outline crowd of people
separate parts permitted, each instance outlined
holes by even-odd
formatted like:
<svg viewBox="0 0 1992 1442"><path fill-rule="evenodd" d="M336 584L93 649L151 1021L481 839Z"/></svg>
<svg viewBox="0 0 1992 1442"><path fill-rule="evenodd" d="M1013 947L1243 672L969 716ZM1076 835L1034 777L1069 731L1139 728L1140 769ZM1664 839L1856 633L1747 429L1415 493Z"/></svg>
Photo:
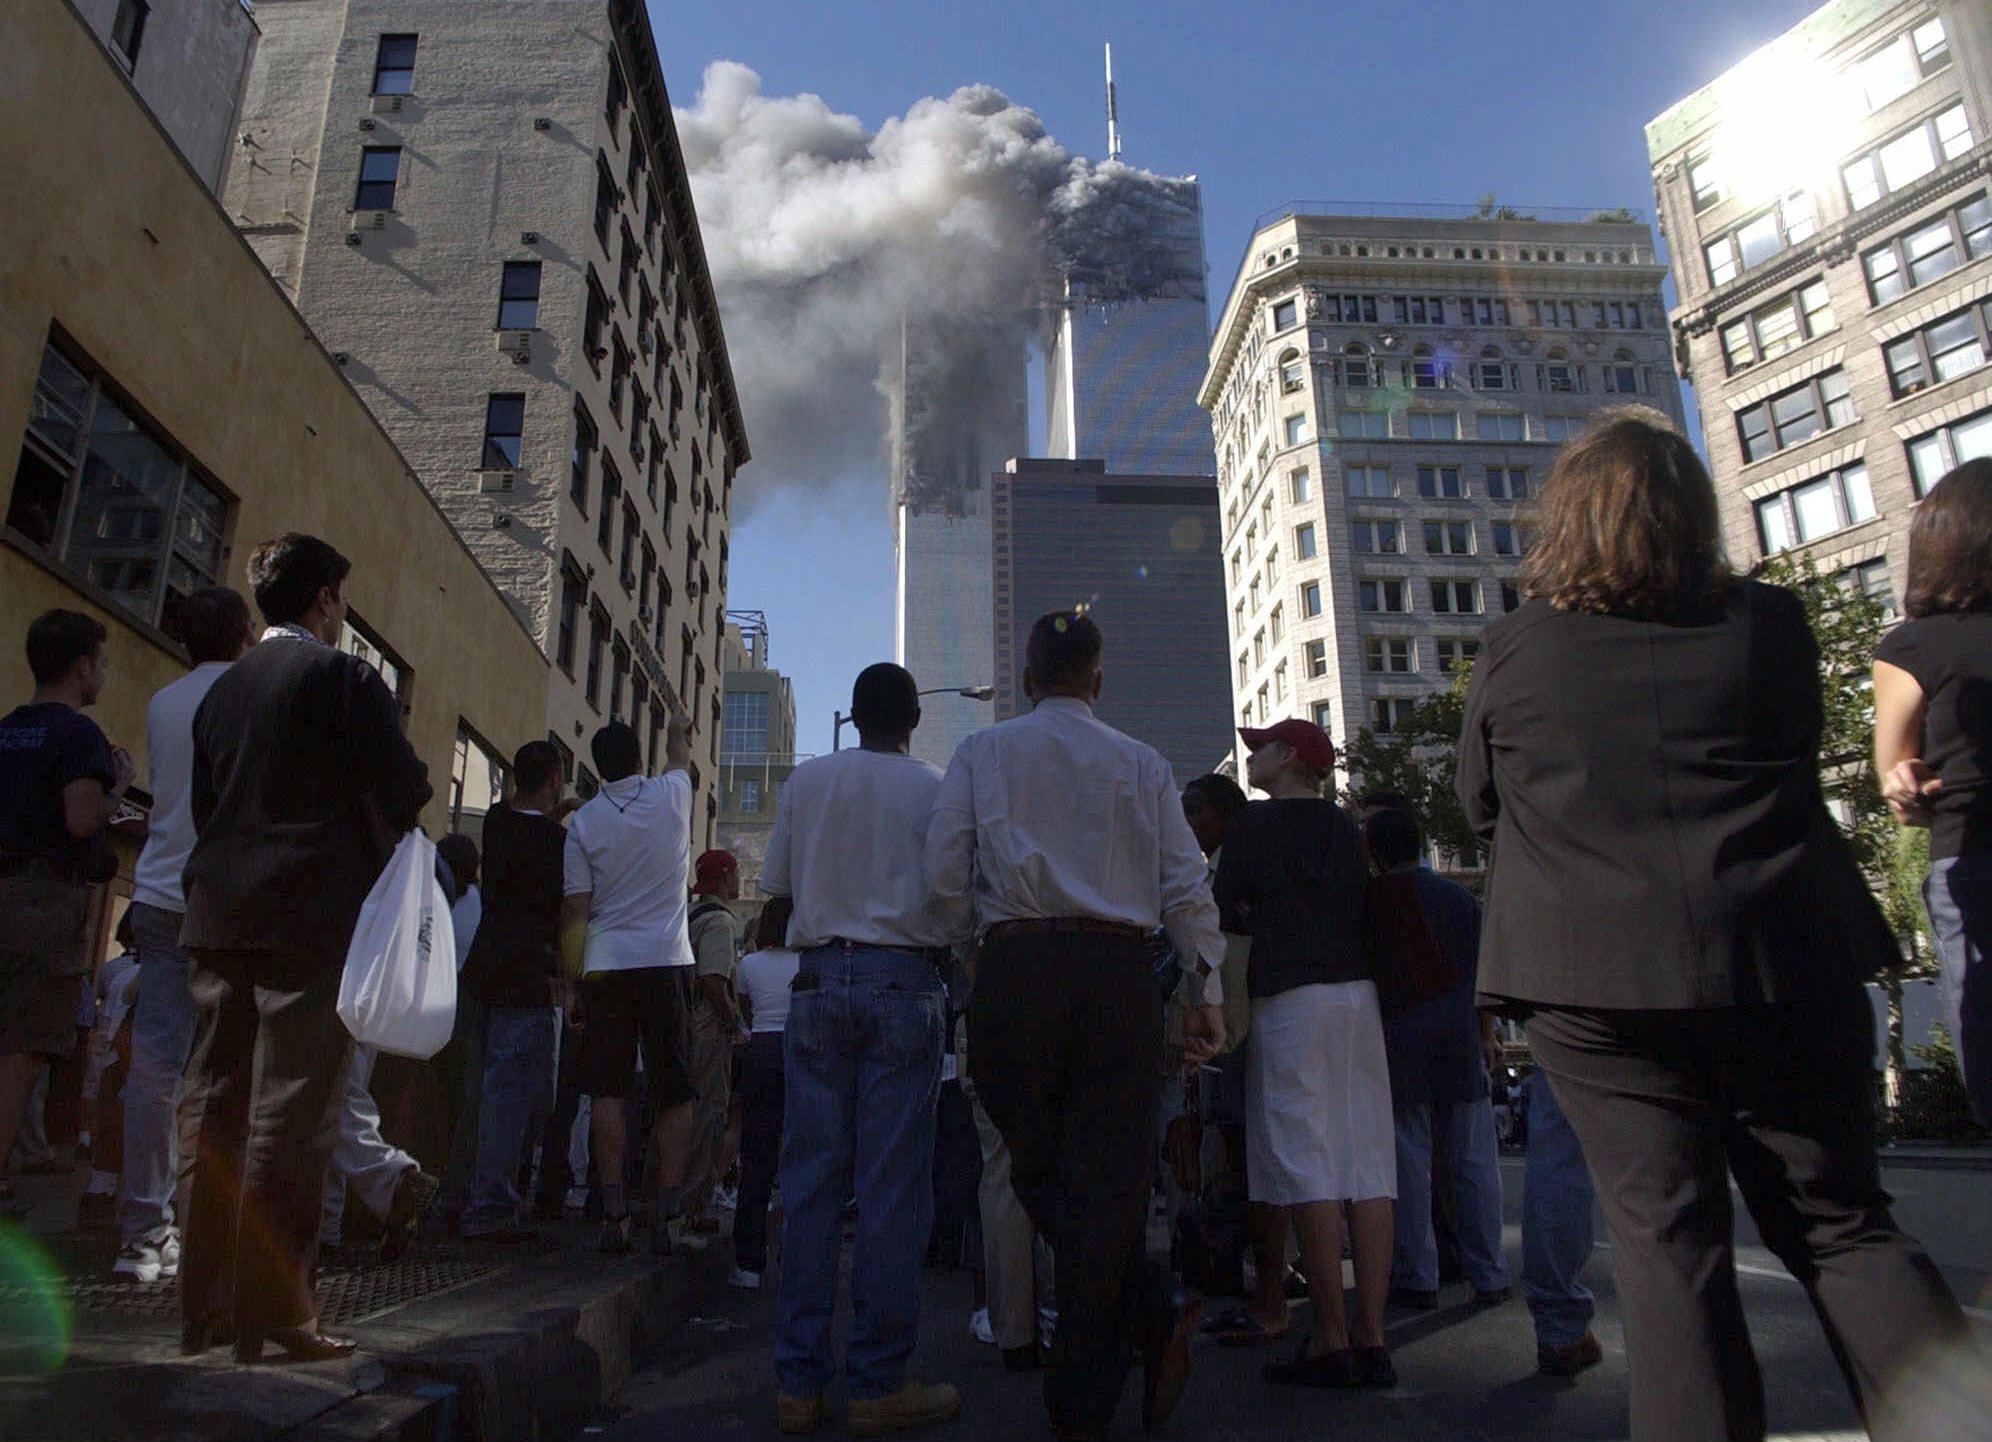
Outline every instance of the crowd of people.
<svg viewBox="0 0 1992 1442"><path fill-rule="evenodd" d="M116 1274L140 1286L180 1277L184 1350L324 1359L355 1347L318 1326L312 1268L353 1200L375 1217L384 1258L411 1247L427 1219L478 1245L516 1245L574 1201L598 1218L602 1252L695 1248L734 1210L732 1284L758 1289L779 1255L776 1421L790 1434L828 1421L841 1255L850 1229L847 1425L861 1437L944 1423L961 1408L954 1386L914 1375L924 1261L954 1251L970 1195L981 1336L1013 1372L1041 1371L1052 1430L1072 1442L1104 1437L1136 1370L1144 1427L1161 1428L1187 1386L1193 1337L1266 1348L1269 1384L1339 1390L1395 1386L1385 1313L1438 1307L1448 1258L1477 1308L1508 1303L1496 1104L1526 1148L1520 1277L1545 1374L1572 1377L1602 1359L1583 1272L1599 1204L1612 1234L1636 1439L1762 1439L1764 1396L1733 1272L1731 1177L1768 1245L1809 1291L1865 1424L1881 1442L1925 1436L1919 1375L1969 1346L1965 1318L1928 1256L1893 1223L1875 1159L1874 1027L1862 987L1898 945L1821 797L1819 656L1797 598L1727 568L1710 478L1684 438L1656 412L1612 410L1564 450L1536 507L1524 605L1489 627L1468 691L1457 792L1490 857L1479 896L1435 872L1414 806L1385 791L1335 799L1332 738L1300 719L1241 732L1254 801L1226 775L1177 784L1161 755L1098 719L1107 642L1083 609L1040 618L1026 643L1026 713L970 735L943 771L910 755L921 712L915 678L887 663L855 678L856 748L802 763L784 786L750 917L733 855L692 855L691 721L671 719L661 774L645 775L637 733L613 721L591 739L600 790L570 798L556 747L525 744L478 838L444 837L437 866L458 937L461 1097L441 1178L382 1137L367 1048L354 1048L333 1003L360 904L431 790L381 677L339 648L348 563L323 541L293 533L256 548L247 571L264 629L225 587L188 597L180 625L194 667L148 710L150 812L127 917L130 957L98 968L87 945L93 890L116 872L106 833L135 768L88 717L110 663L98 621L54 610L28 628L35 697L0 723L0 1155L90 1016L94 1210L117 1218ZM1905 611L1875 657L1876 763L1896 818L1933 834L1927 908L1972 1105L1992 1122L1988 687L1992 689L1992 460L1944 478L1917 507ZM1537 1068L1513 1091L1497 1017L1520 1023ZM1174 1244L1158 1249L1149 1226L1161 1195Z"/></svg>

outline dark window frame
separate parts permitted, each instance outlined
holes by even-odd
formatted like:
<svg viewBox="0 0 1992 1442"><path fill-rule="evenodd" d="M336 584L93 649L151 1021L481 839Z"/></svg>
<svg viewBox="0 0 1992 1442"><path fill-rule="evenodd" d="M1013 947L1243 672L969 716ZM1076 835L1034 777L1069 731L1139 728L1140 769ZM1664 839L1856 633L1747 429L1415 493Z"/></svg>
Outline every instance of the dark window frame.
<svg viewBox="0 0 1992 1442"><path fill-rule="evenodd" d="M538 261L507 261L502 264L498 313L494 330L536 330L542 283L542 263ZM530 312L508 311L508 307L529 306Z"/></svg>
<svg viewBox="0 0 1992 1442"><path fill-rule="evenodd" d="M1966 198L1939 214L1900 232L1862 252L1862 271L1872 305L1884 305L1992 253L1992 190ZM1947 229L1951 262L1942 269L1916 277L1912 267L1938 253L1935 249L1912 258L1910 241L1932 233L1941 227ZM1966 212L1980 207L1982 215L1968 231ZM1887 258L1888 268L1882 275L1876 272L1877 259Z"/></svg>
<svg viewBox="0 0 1992 1442"><path fill-rule="evenodd" d="M1854 407L1844 367L1836 366L1741 410L1735 416L1738 436L1745 464L1754 463L1858 420L1860 415ZM1820 422L1818 428L1804 435L1786 439L1784 433L1797 417L1779 423L1775 409L1779 402L1801 394L1809 396L1811 407L1805 414L1817 417ZM1843 418L1835 419L1832 414L1832 406L1843 401L1848 412ZM1839 394L1829 396L1826 387L1837 377ZM1769 437L1769 448L1757 450L1758 440ZM1752 428L1752 418L1761 418L1762 429Z"/></svg>
<svg viewBox="0 0 1992 1442"><path fill-rule="evenodd" d="M371 93L377 95L409 95L413 93L413 82L419 38L417 33L382 33L377 39L376 58ZM403 41L406 47L405 62L399 54L390 57L391 48L398 52Z"/></svg>
<svg viewBox="0 0 1992 1442"><path fill-rule="evenodd" d="M482 471L511 471L520 468L522 452L526 397L524 392L493 392L487 394L487 407L478 469ZM510 441L510 451L506 449L506 441Z"/></svg>
<svg viewBox="0 0 1992 1442"><path fill-rule="evenodd" d="M147 0L119 0L110 29L110 42L114 51L124 63L128 72L134 72L142 49L145 30L151 7Z"/></svg>
<svg viewBox="0 0 1992 1442"><path fill-rule="evenodd" d="M1933 320L1883 345L1884 366L1889 378L1892 395L1898 399L1970 374L1992 363L1992 299L1980 299ZM1947 376L1937 375L1930 337L1937 329L1961 319L1968 321L1978 345L1979 359L1976 364ZM1911 363L1921 374L1911 386L1908 377L1909 367L1898 364L1898 355L1907 347ZM1954 347L1942 354L1949 355L1962 347Z"/></svg>
<svg viewBox="0 0 1992 1442"><path fill-rule="evenodd" d="M377 211L393 211L398 193L400 163L403 147L395 146L363 146L352 208L354 212ZM392 174L385 179L377 177L369 178L369 164L378 156L392 157Z"/></svg>

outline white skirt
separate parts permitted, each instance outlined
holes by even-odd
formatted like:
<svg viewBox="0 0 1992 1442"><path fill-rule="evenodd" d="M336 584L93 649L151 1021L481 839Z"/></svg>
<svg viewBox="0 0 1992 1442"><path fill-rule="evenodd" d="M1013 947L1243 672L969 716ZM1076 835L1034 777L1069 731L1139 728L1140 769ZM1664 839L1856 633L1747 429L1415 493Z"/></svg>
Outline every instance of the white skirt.
<svg viewBox="0 0 1992 1442"><path fill-rule="evenodd" d="M1253 1001L1246 1078L1246 1146L1251 1200L1285 1206L1324 1201L1357 1201L1396 1196L1396 1164L1392 1103L1381 1015L1373 981L1308 985Z"/></svg>

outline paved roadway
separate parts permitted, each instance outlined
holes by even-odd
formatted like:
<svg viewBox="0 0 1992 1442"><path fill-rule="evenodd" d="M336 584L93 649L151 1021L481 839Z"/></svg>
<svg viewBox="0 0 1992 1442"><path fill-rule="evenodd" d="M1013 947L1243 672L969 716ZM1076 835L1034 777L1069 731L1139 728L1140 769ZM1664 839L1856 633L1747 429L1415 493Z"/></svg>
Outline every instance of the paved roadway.
<svg viewBox="0 0 1992 1442"><path fill-rule="evenodd" d="M1390 1314L1389 1333L1403 1382L1393 1393L1312 1394L1272 1388L1259 1381L1260 1354L1200 1344L1191 1388L1166 1435L1184 1442L1310 1442L1320 1438L1414 1442L1614 1442L1627 1436L1622 1335L1603 1249L1587 1278L1600 1296L1598 1330L1608 1361L1572 1383L1536 1376L1532 1332L1521 1300L1490 1312L1473 1309L1462 1286L1448 1288L1440 1312ZM714 1297L680 1342L650 1357L587 1434L587 1442L634 1442L687 1438L776 1439L769 1347L773 1297L728 1291ZM1781 1442L1854 1442L1861 1433L1804 1294L1746 1232L1739 1234L1742 1289L1767 1383L1773 1435ZM933 1437L992 1442L1031 1442L1048 1437L1036 1379L1005 1374L995 1350L973 1343L965 1332L971 1289L967 1273L929 1273L923 1343L915 1363L924 1375L955 1381L965 1397L962 1419ZM1982 1343L1992 1332L1992 1172L1890 1169L1903 1224L1921 1236L1974 1313ZM1981 1368L1961 1427L1930 1426L1927 1442L1992 1438L1992 1379ZM1511 1267L1519 1261L1520 1163L1504 1162ZM1140 1437L1132 1384L1116 1436Z"/></svg>

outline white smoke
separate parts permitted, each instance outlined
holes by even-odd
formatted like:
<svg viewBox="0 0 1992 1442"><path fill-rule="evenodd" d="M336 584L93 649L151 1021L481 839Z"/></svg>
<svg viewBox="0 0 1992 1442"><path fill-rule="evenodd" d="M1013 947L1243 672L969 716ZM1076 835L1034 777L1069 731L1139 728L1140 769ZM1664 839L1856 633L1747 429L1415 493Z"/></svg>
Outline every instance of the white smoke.
<svg viewBox="0 0 1992 1442"><path fill-rule="evenodd" d="M769 485L823 486L881 477L887 426L878 381L896 365L902 334L917 333L931 346L959 335L965 355L1019 354L1037 311L1062 273L1082 280L1090 297L1186 292L1204 278L1171 270L1167 235L1195 219L1193 186L1112 162L1096 164L1074 155L1050 136L1037 114L982 84L920 101L873 132L813 94L768 97L750 67L724 60L708 66L696 101L676 116L753 450L742 499ZM1015 337L1016 348L991 344L992 337Z"/></svg>

